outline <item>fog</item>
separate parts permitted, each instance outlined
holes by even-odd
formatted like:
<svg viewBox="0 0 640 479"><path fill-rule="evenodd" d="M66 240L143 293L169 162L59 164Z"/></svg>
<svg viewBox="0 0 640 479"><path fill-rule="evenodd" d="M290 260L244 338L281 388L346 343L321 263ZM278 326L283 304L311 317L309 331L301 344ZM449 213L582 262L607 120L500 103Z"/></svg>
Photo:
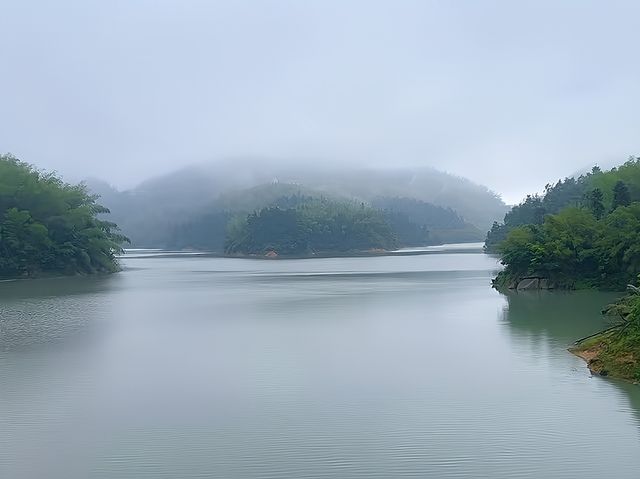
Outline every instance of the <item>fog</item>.
<svg viewBox="0 0 640 479"><path fill-rule="evenodd" d="M145 179L191 164L240 157L278 158L301 163L330 162L355 166L430 166L472 179L501 194L508 203L545 184L598 163L607 167L640 153L637 119L640 103L637 26L640 10L638 2L554 1L520 2L368 1L267 2L159 1L20 1L1 2L0 150L73 179L97 176L121 188L130 188Z"/></svg>

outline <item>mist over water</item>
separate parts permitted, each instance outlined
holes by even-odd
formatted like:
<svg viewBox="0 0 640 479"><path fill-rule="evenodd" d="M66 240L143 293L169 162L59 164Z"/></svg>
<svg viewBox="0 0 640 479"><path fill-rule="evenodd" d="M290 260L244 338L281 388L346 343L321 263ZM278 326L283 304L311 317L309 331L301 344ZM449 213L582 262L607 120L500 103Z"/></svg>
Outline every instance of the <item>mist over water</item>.
<svg viewBox="0 0 640 479"><path fill-rule="evenodd" d="M250 477L636 477L640 466L640 389L590 375L582 361L565 351L574 339L603 327L599 310L615 296L597 292L501 295L490 288L490 279L498 267L495 258L467 247L431 247L426 255L290 260L234 259L140 251L124 256L124 271L108 277L46 279L0 283L0 476L13 478Z"/></svg>

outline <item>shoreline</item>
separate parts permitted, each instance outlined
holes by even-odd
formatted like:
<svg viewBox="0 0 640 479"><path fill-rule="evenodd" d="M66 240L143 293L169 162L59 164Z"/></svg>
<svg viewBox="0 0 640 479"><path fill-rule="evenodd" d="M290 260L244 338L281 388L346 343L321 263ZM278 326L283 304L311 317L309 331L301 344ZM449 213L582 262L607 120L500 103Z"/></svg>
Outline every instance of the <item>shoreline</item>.
<svg viewBox="0 0 640 479"><path fill-rule="evenodd" d="M631 352L620 353L611 355L607 350L611 344L615 331L605 331L587 338L567 349L572 354L580 358L585 362L588 369L593 375L621 380L636 385L640 384L632 372L636 366L638 361Z"/></svg>
<svg viewBox="0 0 640 479"><path fill-rule="evenodd" d="M607 377L609 373L601 374L602 369L598 370L593 367L592 362L598 358L598 352L594 351L591 349L581 349L578 347L571 347L566 350L575 356L581 358L586 364L588 370L594 375L602 376L603 377Z"/></svg>
<svg viewBox="0 0 640 479"><path fill-rule="evenodd" d="M400 256L414 256L438 254L463 253L475 253L482 250L480 243L451 243L447 244L429 245L417 247L410 247L394 250L386 250L378 249L374 250L330 251L317 252L313 254L277 254L272 255L266 254L249 254L239 253L229 254L224 252L190 249L178 250L172 250L137 248L125 249L125 254L118 256L119 259L153 256L178 256L187 255L222 258L243 259L277 260L331 258L387 257Z"/></svg>

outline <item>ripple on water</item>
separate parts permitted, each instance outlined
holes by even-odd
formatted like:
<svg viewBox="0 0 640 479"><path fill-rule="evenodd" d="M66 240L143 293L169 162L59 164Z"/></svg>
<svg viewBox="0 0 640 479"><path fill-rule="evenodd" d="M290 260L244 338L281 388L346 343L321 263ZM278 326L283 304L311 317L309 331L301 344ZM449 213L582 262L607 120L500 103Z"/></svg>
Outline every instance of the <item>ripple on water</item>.
<svg viewBox="0 0 640 479"><path fill-rule="evenodd" d="M445 251L429 256L282 261L229 260L224 258L164 256L125 258L127 270L105 282L69 281L0 285L0 478L84 478L309 478L470 477L637 478L640 467L640 389L590 377L581 362L564 350L579 325L566 329L553 317L553 310L586 312L586 298L507 300L488 286L496 261L476 253L449 254ZM594 306L606 298L592 296Z"/></svg>

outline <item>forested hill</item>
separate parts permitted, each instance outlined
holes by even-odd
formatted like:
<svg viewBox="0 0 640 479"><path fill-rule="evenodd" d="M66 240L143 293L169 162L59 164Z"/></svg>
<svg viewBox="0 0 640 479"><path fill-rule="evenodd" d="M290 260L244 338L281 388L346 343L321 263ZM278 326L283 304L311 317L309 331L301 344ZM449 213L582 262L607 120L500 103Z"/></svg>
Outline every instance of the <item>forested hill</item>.
<svg viewBox="0 0 640 479"><path fill-rule="evenodd" d="M417 246L428 244L478 242L483 240L484 234L480 229L464 220L461 216L452 209L434 205L414 198L398 197L378 197L371 202L372 206L383 211L385 218L391 225L396 233L401 244L405 246Z"/></svg>
<svg viewBox="0 0 640 479"><path fill-rule="evenodd" d="M548 185L543 196L531 195L507 214L503 223L494 225L487 237L486 246L488 251L498 251L505 267L494 283L499 287L515 286L522 277L533 276L547 279L549 285L566 288L593 287L612 289L624 289L627 284L634 283L640 271L640 158L630 158L625 164L606 172L596 167L589 173L576 178L568 178L553 185Z"/></svg>
<svg viewBox="0 0 640 479"><path fill-rule="evenodd" d="M387 250L397 248L399 244L392 228L386 221L382 212L361 203L331 200L324 198L297 197L288 199L288 205L266 207L249 215L235 218L230 224L225 245L225 252L258 255L301 255L305 256L321 253L341 253L371 250Z"/></svg>
<svg viewBox="0 0 640 479"><path fill-rule="evenodd" d="M286 162L256 159L227 161L195 166L151 179L128 191L120 192L97 180L87 181L92 190L101 195L101 202L111 210L113 218L136 245L163 247L167 244L166 240L180 224L197 222L197 216L209 215L213 223L227 209L237 210L236 205L243 204L246 212L269 205L268 201L251 205L242 197L256 188L265 188L272 184L289 185L319 196L352 200L369 204L379 197L401 197L410 198L454 211L467 224L486 232L494 221L502 218L508 209L499 197L486 188L464 179L428 168L362 169L353 168L347 169L317 161L304 166ZM229 198L225 206L220 205L224 197ZM194 229L206 226L193 224ZM279 195L287 196L291 191Z"/></svg>
<svg viewBox="0 0 640 479"><path fill-rule="evenodd" d="M198 249L214 251L265 253L271 250L280 253L284 251L299 255L315 251L347 251L438 244L450 242L480 241L483 235L480 230L462 220L453 210L441 208L422 201L406 198L379 198L371 204L340 197L328 197L316 191L293 185L277 183L253 188L225 195L177 224L170 230L165 244L159 246L177 249ZM279 236L288 231L298 247L269 247L265 242L262 249L237 241L238 232L228 227L241 221L246 223L249 217L253 218L244 231L254 239L262 236L257 225ZM358 227L356 223L368 222L369 227L374 224L373 220L383 223L394 239L368 229L373 234L366 242L356 238ZM339 226L344 233L340 240L331 232L331 238L320 231L335 229ZM286 215L296 225L275 231ZM312 236L300 241L298 226ZM286 243L286 238L276 238L268 237L280 246ZM229 237L232 232L236 237L229 244ZM236 243L244 246L229 247Z"/></svg>
<svg viewBox="0 0 640 479"><path fill-rule="evenodd" d="M96 217L109 211L95 202L96 198L88 193L84 186L67 184L55 175L41 172L9 155L0 155L0 278L13 278L32 277L48 274L84 274L113 272L119 268L115 258L126 238L119 234L116 225Z"/></svg>
<svg viewBox="0 0 640 479"><path fill-rule="evenodd" d="M555 183L546 185L543 195L529 195L519 204L506 213L503 221L494 223L485 240L485 246L488 251L495 251L499 243L505 239L509 231L518 226L529 224L542 224L545 215L558 213L563 209L570 206L580 207L586 205L602 203L603 213L612 210L622 202L640 201L640 169L637 158L630 157L628 161L616 168L603 173L596 165L591 172L576 177L568 177Z"/></svg>

